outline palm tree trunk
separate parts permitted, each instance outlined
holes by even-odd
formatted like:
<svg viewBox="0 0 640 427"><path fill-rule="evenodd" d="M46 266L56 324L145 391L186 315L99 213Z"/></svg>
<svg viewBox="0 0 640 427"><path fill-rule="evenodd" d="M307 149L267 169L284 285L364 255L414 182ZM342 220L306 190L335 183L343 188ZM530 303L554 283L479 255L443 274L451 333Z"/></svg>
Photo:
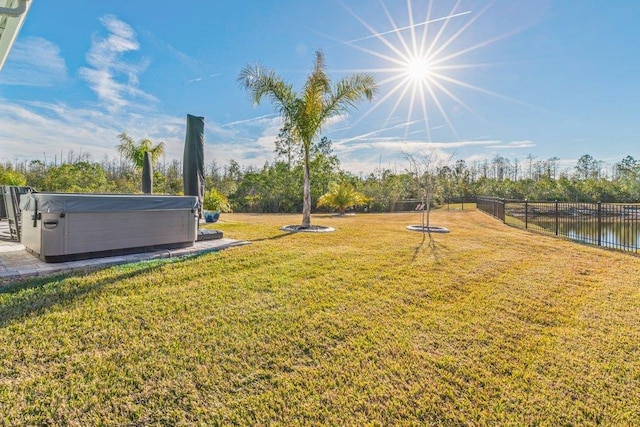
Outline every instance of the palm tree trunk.
<svg viewBox="0 0 640 427"><path fill-rule="evenodd" d="M310 181L310 173L309 144L304 144L304 181L303 204L303 211L302 228L309 228L311 225L311 204Z"/></svg>

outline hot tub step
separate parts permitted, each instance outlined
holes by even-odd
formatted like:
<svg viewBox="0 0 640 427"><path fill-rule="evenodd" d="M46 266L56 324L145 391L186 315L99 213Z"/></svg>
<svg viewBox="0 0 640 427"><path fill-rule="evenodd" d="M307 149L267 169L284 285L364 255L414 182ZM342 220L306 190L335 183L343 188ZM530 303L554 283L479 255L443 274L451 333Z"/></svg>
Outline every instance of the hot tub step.
<svg viewBox="0 0 640 427"><path fill-rule="evenodd" d="M202 229L198 229L197 241L203 241L210 240L219 239L223 238L223 234L222 231L216 230Z"/></svg>

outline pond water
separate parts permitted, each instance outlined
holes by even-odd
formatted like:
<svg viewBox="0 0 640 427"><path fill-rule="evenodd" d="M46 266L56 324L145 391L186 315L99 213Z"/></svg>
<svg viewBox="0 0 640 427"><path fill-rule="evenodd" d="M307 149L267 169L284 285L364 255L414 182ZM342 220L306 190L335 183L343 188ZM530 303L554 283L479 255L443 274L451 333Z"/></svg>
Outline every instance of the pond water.
<svg viewBox="0 0 640 427"><path fill-rule="evenodd" d="M640 242L640 230L638 230L637 223L630 224L620 223L612 223L602 222L599 232L597 224L578 225L574 224L559 224L559 233L572 239L589 243L598 244L599 239L602 246L617 248L622 248L628 250L638 250Z"/></svg>
<svg viewBox="0 0 640 427"><path fill-rule="evenodd" d="M577 222L562 220L558 222L558 234L574 240L586 243L630 251L637 251L640 247L640 228L637 220L629 221L602 221L599 228L597 221ZM529 225L536 225L550 232L555 233L555 220L532 221Z"/></svg>

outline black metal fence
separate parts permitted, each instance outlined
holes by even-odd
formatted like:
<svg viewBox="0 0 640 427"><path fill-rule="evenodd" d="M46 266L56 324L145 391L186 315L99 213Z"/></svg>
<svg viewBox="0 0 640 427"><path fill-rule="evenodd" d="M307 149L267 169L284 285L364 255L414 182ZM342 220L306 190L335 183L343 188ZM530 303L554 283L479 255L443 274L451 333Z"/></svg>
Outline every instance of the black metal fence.
<svg viewBox="0 0 640 427"><path fill-rule="evenodd" d="M506 224L535 231L562 236L584 243L637 253L640 249L640 204L596 203L545 202L479 197L477 201L477 208L501 220Z"/></svg>
<svg viewBox="0 0 640 427"><path fill-rule="evenodd" d="M491 215L505 222L505 203L504 199L485 197L478 197L476 200L476 207L482 211Z"/></svg>

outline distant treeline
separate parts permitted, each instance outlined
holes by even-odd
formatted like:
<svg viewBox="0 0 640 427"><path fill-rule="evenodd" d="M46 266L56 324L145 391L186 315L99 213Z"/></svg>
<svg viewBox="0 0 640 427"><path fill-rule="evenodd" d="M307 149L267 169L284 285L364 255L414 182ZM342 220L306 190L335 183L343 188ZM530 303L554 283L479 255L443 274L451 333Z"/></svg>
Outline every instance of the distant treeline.
<svg viewBox="0 0 640 427"><path fill-rule="evenodd" d="M425 163L425 170L411 170L407 163L407 169L400 171L383 168L367 175L358 175L342 170L329 140L324 138L312 148L311 158L311 188L313 207L320 196L328 192L332 182L347 181L368 198L367 210L374 212L390 212L404 200L422 200L426 191L430 192L434 205L471 199L479 195L489 195L505 198L539 200L623 202L640 202L640 162L629 155L614 165L608 166L589 155L582 156L571 170L560 171L558 167L559 159L537 160L530 156L525 163L498 156L490 161L468 163L462 160L442 165ZM300 151L295 147L280 140L276 144L274 161L266 163L262 168L243 167L233 160L224 166L213 162L206 165L206 189L213 189L227 198L233 210L243 212L300 212L302 208L303 172ZM28 185L39 191L62 192L118 193L139 193L141 188L141 172L133 162L106 158L101 161L94 161L89 154L74 156L72 152L66 161L46 164L39 160L0 164L0 184ZM159 161L154 167L154 193L180 194L182 190L182 165L178 159L170 162ZM428 190L424 188L425 182L429 183Z"/></svg>

